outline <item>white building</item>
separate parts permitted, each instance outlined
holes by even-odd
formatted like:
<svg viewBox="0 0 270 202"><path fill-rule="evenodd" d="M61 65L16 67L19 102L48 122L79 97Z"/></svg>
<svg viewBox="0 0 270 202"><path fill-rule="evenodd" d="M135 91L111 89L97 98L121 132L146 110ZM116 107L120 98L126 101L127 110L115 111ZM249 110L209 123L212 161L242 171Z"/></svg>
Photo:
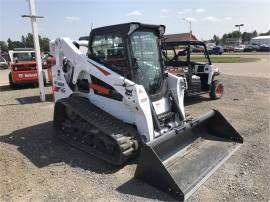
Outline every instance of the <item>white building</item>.
<svg viewBox="0 0 270 202"><path fill-rule="evenodd" d="M250 43L252 44L261 45L263 44L270 45L270 35L266 35L268 36L259 36L251 39Z"/></svg>

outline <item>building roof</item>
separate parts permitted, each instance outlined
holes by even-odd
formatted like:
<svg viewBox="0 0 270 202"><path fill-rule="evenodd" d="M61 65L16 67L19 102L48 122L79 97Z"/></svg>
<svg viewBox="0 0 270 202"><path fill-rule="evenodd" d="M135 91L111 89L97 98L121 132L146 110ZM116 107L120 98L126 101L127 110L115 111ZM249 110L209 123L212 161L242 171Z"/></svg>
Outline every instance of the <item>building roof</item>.
<svg viewBox="0 0 270 202"><path fill-rule="evenodd" d="M251 39L270 39L270 35L265 35L267 36L258 36Z"/></svg>
<svg viewBox="0 0 270 202"><path fill-rule="evenodd" d="M196 41L198 40L195 35L192 34L191 36L191 40L190 37L190 33L178 33L180 34L176 34L164 35L165 40L167 43L172 42L187 41Z"/></svg>

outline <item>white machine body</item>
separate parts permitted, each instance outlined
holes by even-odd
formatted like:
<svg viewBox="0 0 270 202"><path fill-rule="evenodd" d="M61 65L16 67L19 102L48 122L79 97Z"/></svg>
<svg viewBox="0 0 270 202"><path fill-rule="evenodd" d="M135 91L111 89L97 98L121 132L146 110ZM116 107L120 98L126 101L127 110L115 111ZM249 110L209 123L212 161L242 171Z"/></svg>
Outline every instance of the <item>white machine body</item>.
<svg viewBox="0 0 270 202"><path fill-rule="evenodd" d="M160 133L156 133L154 130L151 112L151 102L147 93L142 85L138 85L124 77L91 59L87 58L86 51L81 51L81 47L86 47L88 43L80 41L74 41L68 38L59 38L50 42L50 50L56 59L56 65L52 67L53 90L55 102L60 99L69 97L74 94L88 98L92 103L108 113L124 122L132 124L136 126L139 133L146 142L152 141L158 136L163 135ZM91 85L91 79L90 74L112 86L124 98L120 101L111 99L95 94L93 89L89 88L89 93L85 93L77 90L76 85L78 79L87 79ZM183 117L185 117L184 106L183 102L185 87L187 86L185 78L168 73L166 78L169 90L173 91L177 98L178 104ZM152 103L156 113L158 115L169 111L171 107L168 98L164 97ZM63 72L63 60L68 58L69 66L67 71ZM72 82L75 87L72 91L68 82ZM172 123L173 126L176 123Z"/></svg>

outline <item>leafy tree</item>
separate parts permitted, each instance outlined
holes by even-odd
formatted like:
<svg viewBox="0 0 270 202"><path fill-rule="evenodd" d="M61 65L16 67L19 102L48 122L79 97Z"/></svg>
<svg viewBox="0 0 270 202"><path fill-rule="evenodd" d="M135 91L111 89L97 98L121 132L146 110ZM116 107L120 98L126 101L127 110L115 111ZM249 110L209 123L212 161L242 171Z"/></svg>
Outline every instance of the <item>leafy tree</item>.
<svg viewBox="0 0 270 202"><path fill-rule="evenodd" d="M30 33L29 32L26 36L22 35L21 37L21 41L13 41L9 38L7 41L7 43L4 41L0 41L1 50L4 51L12 50L15 48L34 48L33 35ZM39 36L39 38L40 48L42 52L49 52L49 45L50 39L46 37Z"/></svg>
<svg viewBox="0 0 270 202"><path fill-rule="evenodd" d="M268 32L262 33L259 35L262 36L270 35L270 29Z"/></svg>
<svg viewBox="0 0 270 202"><path fill-rule="evenodd" d="M7 41L8 47L9 50L13 50L14 47L13 46L12 42L10 38L9 37Z"/></svg>
<svg viewBox="0 0 270 202"><path fill-rule="evenodd" d="M248 42L252 39L250 38L253 38L253 34L252 33L244 32L242 34L242 42Z"/></svg>
<svg viewBox="0 0 270 202"><path fill-rule="evenodd" d="M42 37L44 38L41 38L40 43L41 50L44 52L49 52L49 45L50 39L46 37Z"/></svg>
<svg viewBox="0 0 270 202"><path fill-rule="evenodd" d="M238 31L233 31L233 32L229 34L231 34L231 38L240 38L241 37L241 33Z"/></svg>
<svg viewBox="0 0 270 202"><path fill-rule="evenodd" d="M24 48L24 44L20 41L13 41L12 44L13 48Z"/></svg>
<svg viewBox="0 0 270 202"><path fill-rule="evenodd" d="M33 35L30 33L29 32L25 38L25 44L27 48L34 48Z"/></svg>
<svg viewBox="0 0 270 202"><path fill-rule="evenodd" d="M257 31L255 29L252 33L253 38L254 37L257 37L258 35Z"/></svg>
<svg viewBox="0 0 270 202"><path fill-rule="evenodd" d="M220 38L216 35L214 35L213 38L213 40L217 46L220 42Z"/></svg>
<svg viewBox="0 0 270 202"><path fill-rule="evenodd" d="M24 36L22 34L21 41L23 44L25 48L26 46L26 40Z"/></svg>
<svg viewBox="0 0 270 202"><path fill-rule="evenodd" d="M6 42L4 41L0 41L0 48L1 52L5 52L8 51L8 46Z"/></svg>

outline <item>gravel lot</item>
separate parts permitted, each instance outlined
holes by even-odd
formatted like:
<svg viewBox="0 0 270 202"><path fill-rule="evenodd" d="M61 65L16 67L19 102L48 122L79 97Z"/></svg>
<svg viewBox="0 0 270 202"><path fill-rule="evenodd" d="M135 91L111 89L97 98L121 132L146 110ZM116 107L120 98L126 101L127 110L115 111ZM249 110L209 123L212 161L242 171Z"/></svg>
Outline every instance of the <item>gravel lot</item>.
<svg viewBox="0 0 270 202"><path fill-rule="evenodd" d="M220 64L215 64L220 70L223 74L234 75L244 76L253 77L270 78L270 54L259 55L257 54L253 54L246 55L248 54L241 55L237 55L235 54L234 56L248 57L253 58L259 58L260 60L256 62L242 63L235 64L229 63ZM223 55L220 57L224 57L231 56L233 55Z"/></svg>
<svg viewBox="0 0 270 202"><path fill-rule="evenodd" d="M51 87L46 87L48 102L40 103L37 88L26 87L11 91L8 86L0 86L0 101L0 201L94 201L148 201L152 200L173 201L171 197L139 181L132 178L136 167L136 159L121 169L109 165L85 153L70 147L52 137L52 126L53 104L50 93ZM210 101L207 95L186 100L186 107L193 116L205 113L213 108L218 109L232 124L244 138L244 145L205 183L190 197L189 201L270 201L270 159L269 155L270 133L269 127L270 91L270 79L257 77L235 76L229 75L227 73L222 76L225 84L225 96L219 101ZM5 70L0 72L3 76Z"/></svg>

